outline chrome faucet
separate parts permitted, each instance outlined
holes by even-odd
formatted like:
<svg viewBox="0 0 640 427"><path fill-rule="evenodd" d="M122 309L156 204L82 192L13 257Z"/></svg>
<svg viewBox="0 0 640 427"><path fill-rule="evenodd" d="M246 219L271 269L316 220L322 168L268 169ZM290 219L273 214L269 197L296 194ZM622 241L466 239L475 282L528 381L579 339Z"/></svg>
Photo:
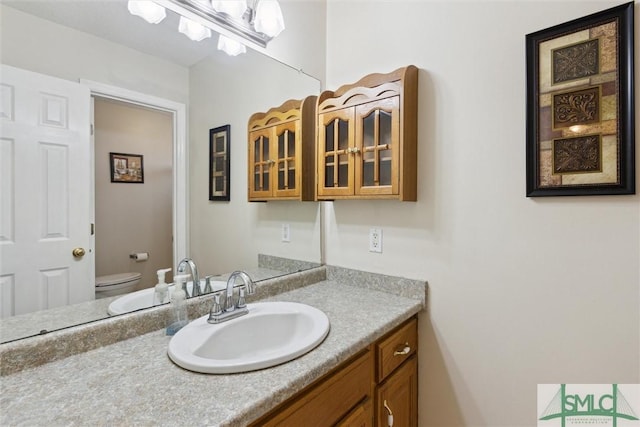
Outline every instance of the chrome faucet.
<svg viewBox="0 0 640 427"><path fill-rule="evenodd" d="M227 282L225 293L224 309L220 302L220 293L214 294L214 302L210 310L210 314L208 319L208 323L215 324L224 322L224 321L239 317L248 313L248 309L245 300L245 295L251 295L255 293L255 286L248 274L242 271L235 271L230 276ZM241 277L243 284L239 290L239 295L237 303L234 303L233 294L234 285L237 277Z"/></svg>
<svg viewBox="0 0 640 427"><path fill-rule="evenodd" d="M184 287L184 290L188 298L198 296L202 294L200 290L199 277L197 268L195 262L190 258L183 258L179 263L176 270L177 274L184 274L187 266L190 268L193 284L191 295L189 293L185 283Z"/></svg>

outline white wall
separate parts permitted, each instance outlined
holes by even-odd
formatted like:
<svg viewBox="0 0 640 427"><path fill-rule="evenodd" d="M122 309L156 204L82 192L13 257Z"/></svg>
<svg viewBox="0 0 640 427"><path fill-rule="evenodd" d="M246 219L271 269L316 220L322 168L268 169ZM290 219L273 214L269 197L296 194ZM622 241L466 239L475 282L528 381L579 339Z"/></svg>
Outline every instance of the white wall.
<svg viewBox="0 0 640 427"><path fill-rule="evenodd" d="M77 82L81 78L95 81L183 103L188 103L188 69L183 67L86 33L69 28L22 12L0 4L0 22L2 33L0 40L0 61L9 65Z"/></svg>
<svg viewBox="0 0 640 427"><path fill-rule="evenodd" d="M619 2L535 1L419 1L365 2L329 0L327 10L327 88L335 88L373 72L387 72L410 63L419 67L419 191L417 203L338 201L328 207L327 264L429 280L429 309L420 320L420 426L535 426L537 383L640 383L640 196L525 198L525 34L620 4ZM367 252L367 232L372 225L383 229L383 254ZM636 28L636 65L639 46ZM640 8L636 1L636 23ZM639 66L634 77L640 81Z"/></svg>
<svg viewBox="0 0 640 427"><path fill-rule="evenodd" d="M274 58L321 80L325 82L326 62L326 0L280 0L281 7L285 24L285 30L272 40L264 51Z"/></svg>
<svg viewBox="0 0 640 427"><path fill-rule="evenodd" d="M191 256L197 261L200 271L207 274L230 272L234 269L256 267L259 253L320 263L320 228L317 202L284 202L248 203L247 198L247 167L248 157L247 124L251 114L278 106L288 99L299 99L311 94L319 94L319 85L317 81L256 52L236 57L208 58L190 68L190 114L189 118L190 180L190 200ZM209 129L230 123L231 189L229 202L208 201L209 157ZM281 223L291 224L291 243L281 243Z"/></svg>

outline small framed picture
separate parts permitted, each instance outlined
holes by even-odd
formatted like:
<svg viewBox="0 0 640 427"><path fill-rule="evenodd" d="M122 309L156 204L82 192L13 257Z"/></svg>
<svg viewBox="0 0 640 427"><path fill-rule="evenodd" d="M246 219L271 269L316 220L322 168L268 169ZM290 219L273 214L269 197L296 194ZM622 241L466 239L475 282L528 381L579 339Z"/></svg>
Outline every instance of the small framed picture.
<svg viewBox="0 0 640 427"><path fill-rule="evenodd" d="M635 194L634 63L634 24L633 1L613 8L530 34L526 35L527 67L527 140L526 144L527 196L557 196Z"/></svg>
<svg viewBox="0 0 640 427"><path fill-rule="evenodd" d="M143 155L118 153L111 152L109 154L110 160L111 182L114 183L144 183L143 159Z"/></svg>
<svg viewBox="0 0 640 427"><path fill-rule="evenodd" d="M210 150L209 167L209 200L214 201L230 201L230 125L226 125L210 129L209 134L209 146Z"/></svg>

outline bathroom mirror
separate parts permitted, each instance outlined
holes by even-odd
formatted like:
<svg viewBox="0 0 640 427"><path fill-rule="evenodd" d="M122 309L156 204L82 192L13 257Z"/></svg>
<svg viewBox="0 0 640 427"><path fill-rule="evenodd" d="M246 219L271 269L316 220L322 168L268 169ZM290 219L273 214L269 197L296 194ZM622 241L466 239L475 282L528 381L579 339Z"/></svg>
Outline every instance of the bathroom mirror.
<svg viewBox="0 0 640 427"><path fill-rule="evenodd" d="M92 61L99 66L101 59L92 56L104 51L104 47L92 50L91 46L96 37L116 43L114 49L125 46L149 55L160 56L184 68L185 75L176 77L188 82L184 90L186 95L189 162L187 178L189 182L188 217L188 255L196 260L201 277L212 274L223 276L237 269L249 271L257 281L320 264L320 232L318 203L292 202L248 203L246 191L247 169L246 146L246 127L248 117L254 112L266 110L287 100L320 93L319 81L287 65L252 50L238 57L230 57L216 50L216 35L210 41L193 42L177 32L177 17L168 15L166 22L154 26L128 14L125 1L74 1L62 2L40 1L3 1L0 7L2 14L2 44L15 42L4 23L22 24L28 28L46 27L46 34L61 33L60 44L73 38L79 47L78 60ZM108 317L107 308L112 297L88 304L83 303L0 320L0 343ZM208 169L209 129L230 124L231 160L231 197L229 202L213 202L208 200ZM155 269L148 263L131 261L127 253L112 257L124 260L118 268L128 271L142 270L146 288L156 283ZM48 67L57 70L71 65L45 58L32 57L29 65L7 63L45 74ZM285 224L290 231L290 242L282 242L282 230ZM110 76L110 84L121 79L128 83L126 76ZM77 77L98 80L79 71ZM38 67L38 61L50 61L46 66ZM38 34L31 41L38 44ZM76 30L91 34L78 34ZM297 262L285 262L288 258ZM118 231L109 229L110 234Z"/></svg>

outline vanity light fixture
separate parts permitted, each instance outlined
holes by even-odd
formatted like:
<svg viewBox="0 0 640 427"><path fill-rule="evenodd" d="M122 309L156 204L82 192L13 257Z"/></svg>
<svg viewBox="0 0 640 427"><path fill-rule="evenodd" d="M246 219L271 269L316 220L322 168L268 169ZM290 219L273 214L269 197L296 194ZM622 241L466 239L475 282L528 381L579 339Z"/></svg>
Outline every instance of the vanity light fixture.
<svg viewBox="0 0 640 427"><path fill-rule="evenodd" d="M244 0L211 0L211 4L214 10L221 13L225 13L231 17L235 19L242 19L243 15L247 10L247 2Z"/></svg>
<svg viewBox="0 0 640 427"><path fill-rule="evenodd" d="M165 8L151 1L139 0L128 0L128 9L130 13L134 15L139 16L149 23L156 24L162 21L166 17L166 13Z"/></svg>
<svg viewBox="0 0 640 427"><path fill-rule="evenodd" d="M208 28L188 18L181 16L179 22L179 32L185 35L189 38L194 41L200 41L206 38L211 37L211 30Z"/></svg>
<svg viewBox="0 0 640 427"><path fill-rule="evenodd" d="M219 37L217 48L221 50L230 56L236 56L242 53L246 53L246 46L241 43L234 40L221 34Z"/></svg>
<svg viewBox="0 0 640 427"><path fill-rule="evenodd" d="M246 46L258 48L265 48L270 40L277 36L285 27L281 9L278 0L221 0L128 0L128 9L132 14L143 17L147 22L156 23L162 21L166 8L180 15L179 30L193 40L198 41L211 36L211 30L215 31L220 34L217 48L233 56L246 52ZM142 9L154 9L158 15L152 15L148 12L141 12ZM161 9L162 17L158 18L159 14Z"/></svg>
<svg viewBox="0 0 640 427"><path fill-rule="evenodd" d="M280 34L285 29L284 22L280 6L277 0L258 0L255 10L254 24L256 31L263 33L272 38Z"/></svg>

